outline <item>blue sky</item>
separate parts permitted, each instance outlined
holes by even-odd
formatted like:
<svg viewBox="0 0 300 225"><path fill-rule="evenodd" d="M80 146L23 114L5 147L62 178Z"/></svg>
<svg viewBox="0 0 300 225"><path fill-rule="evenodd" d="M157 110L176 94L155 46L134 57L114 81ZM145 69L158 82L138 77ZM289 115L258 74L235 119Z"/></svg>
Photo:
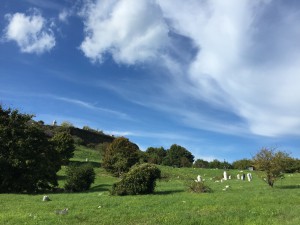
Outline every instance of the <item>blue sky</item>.
<svg viewBox="0 0 300 225"><path fill-rule="evenodd" d="M300 2L295 0L232 0L226 1L216 0L57 0L2 0L0 7L0 102L7 107L18 108L23 112L35 114L37 120L42 120L49 124L55 119L59 122L68 121L78 127L86 125L117 136L126 136L143 150L150 146L167 148L174 143L184 146L198 158L209 160L216 159L230 161L245 158L251 158L261 147L275 147L299 158L300 136L300 26Z"/></svg>

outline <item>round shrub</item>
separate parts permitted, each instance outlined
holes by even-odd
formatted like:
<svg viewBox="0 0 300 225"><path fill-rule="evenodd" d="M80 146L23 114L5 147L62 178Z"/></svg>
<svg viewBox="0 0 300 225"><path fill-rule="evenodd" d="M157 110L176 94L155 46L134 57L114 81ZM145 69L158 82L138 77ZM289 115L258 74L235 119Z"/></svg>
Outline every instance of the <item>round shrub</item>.
<svg viewBox="0 0 300 225"><path fill-rule="evenodd" d="M142 164L133 166L130 171L126 174L120 182L114 184L112 188L112 194L115 195L127 195L148 194L153 193L156 183L156 179L160 178L161 176L161 172L155 165L149 164L145 163L147 164Z"/></svg>
<svg viewBox="0 0 300 225"><path fill-rule="evenodd" d="M89 164L84 164L80 166L78 166L72 165L68 167L66 172L67 176L67 180L65 186L65 190L69 191L70 192L78 192L85 191L89 189L92 183L94 183L95 177L95 173L93 167Z"/></svg>

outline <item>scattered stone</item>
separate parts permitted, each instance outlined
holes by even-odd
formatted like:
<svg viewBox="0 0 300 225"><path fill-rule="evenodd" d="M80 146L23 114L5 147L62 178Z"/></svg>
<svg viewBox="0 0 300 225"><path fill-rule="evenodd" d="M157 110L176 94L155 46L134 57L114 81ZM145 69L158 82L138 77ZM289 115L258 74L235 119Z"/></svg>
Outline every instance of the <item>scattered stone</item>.
<svg viewBox="0 0 300 225"><path fill-rule="evenodd" d="M247 178L249 182L252 180L252 174L251 173L247 173Z"/></svg>
<svg viewBox="0 0 300 225"><path fill-rule="evenodd" d="M62 210L57 210L54 212L58 215L64 215L68 214L68 208L66 208Z"/></svg>
<svg viewBox="0 0 300 225"><path fill-rule="evenodd" d="M246 176L243 172L241 179L244 181Z"/></svg>
<svg viewBox="0 0 300 225"><path fill-rule="evenodd" d="M227 172L225 170L223 173L223 179L226 180L228 179L227 174Z"/></svg>
<svg viewBox="0 0 300 225"><path fill-rule="evenodd" d="M42 201L50 201L50 198L49 197L45 195L45 197L44 195Z"/></svg>
<svg viewBox="0 0 300 225"><path fill-rule="evenodd" d="M194 181L197 182L202 182L202 179L200 175L198 175L196 180Z"/></svg>

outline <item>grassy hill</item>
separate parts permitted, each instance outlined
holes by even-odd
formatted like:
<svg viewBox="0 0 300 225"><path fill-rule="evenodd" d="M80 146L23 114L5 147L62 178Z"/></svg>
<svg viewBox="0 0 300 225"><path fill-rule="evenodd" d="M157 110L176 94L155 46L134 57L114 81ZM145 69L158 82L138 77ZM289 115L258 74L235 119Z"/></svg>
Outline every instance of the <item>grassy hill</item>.
<svg viewBox="0 0 300 225"><path fill-rule="evenodd" d="M110 196L109 191L113 183L118 180L99 167L101 162L99 152L85 147L77 147L73 160L85 163L86 158L94 164L97 177L89 192L79 193L74 193L47 194L52 201L46 202L42 201L43 194L34 195L16 194L0 194L0 224L90 224L220 224L292 224L300 224L300 174L286 175L285 179L276 183L273 190L253 173L253 182L248 182L234 179L222 182L217 182L222 176L223 170L209 169L177 168L160 166L163 177L157 184L155 194L134 196ZM199 174L205 178L205 183L212 188L213 193L198 194L186 192L186 184ZM59 173L60 178L59 182L62 187L65 180L64 174L65 167ZM54 210L61 210L68 207L68 215L57 215ZM231 170L227 172L234 178L239 171ZM223 190L226 185L231 186L225 191Z"/></svg>

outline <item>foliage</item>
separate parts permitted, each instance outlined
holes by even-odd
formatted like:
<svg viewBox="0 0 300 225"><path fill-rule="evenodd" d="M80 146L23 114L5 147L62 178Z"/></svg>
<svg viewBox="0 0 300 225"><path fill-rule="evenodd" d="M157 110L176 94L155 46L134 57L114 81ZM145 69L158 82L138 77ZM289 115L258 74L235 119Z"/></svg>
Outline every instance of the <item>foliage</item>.
<svg viewBox="0 0 300 225"><path fill-rule="evenodd" d="M286 163L287 165L284 171L284 172L289 173L300 172L300 160L298 159L293 158L289 157L288 159L287 157L287 161Z"/></svg>
<svg viewBox="0 0 300 225"><path fill-rule="evenodd" d="M240 159L242 160L237 160L232 163L233 168L236 169L242 170L247 169L252 166L253 166L253 161L249 159Z"/></svg>
<svg viewBox="0 0 300 225"><path fill-rule="evenodd" d="M152 147L148 147L146 151L146 158L148 163L151 163L161 165L165 156L166 156L166 150L162 147L158 148Z"/></svg>
<svg viewBox="0 0 300 225"><path fill-rule="evenodd" d="M68 131L69 131L72 136L76 136L82 139L82 143L79 144L84 145L86 145L84 146L90 145L97 146L95 145L101 144L105 142L111 143L114 139L112 136L104 134L102 131L97 131L90 128L91 129L82 129L74 127L70 127L72 128L64 129Z"/></svg>
<svg viewBox="0 0 300 225"><path fill-rule="evenodd" d="M131 168L131 169L123 178L120 182L114 184L112 190L112 194L115 195L127 195L148 194L153 193L156 183L156 179L160 178L161 174L161 172L155 165L146 163L146 164L137 165Z"/></svg>
<svg viewBox="0 0 300 225"><path fill-rule="evenodd" d="M75 148L74 141L73 137L67 132L58 132L60 133L56 133L51 139L52 144L53 143L55 150L59 153L61 158L61 162L63 165L67 165L69 161L70 158L73 157Z"/></svg>
<svg viewBox="0 0 300 225"><path fill-rule="evenodd" d="M110 225L117 224L150 224L220 224L224 225L245 224L300 225L299 211L300 205L295 203L300 202L300 173L289 174L271 190L254 174L252 182L245 182L234 180L230 180L223 183L208 179L221 175L223 171L207 169L175 168L157 165L162 174L168 174L169 179L157 180L154 194L135 196L111 196L109 190L113 183L117 182L118 178L110 176L103 168L95 168L96 176L95 182L91 187L91 193L84 192L73 194L66 193L48 194L52 201L42 202L42 195L4 194L0 194L0 224L14 225L19 224L87 224L91 225L104 224ZM196 177L199 173L205 180L205 184L212 188L213 193L205 194L194 194L186 192L186 177ZM69 215L57 217L53 211L65 209L69 207ZM59 172L61 185L65 182L64 168ZM227 191L222 190L228 183L230 187ZM92 154L97 151L89 150ZM232 171L233 175L239 171ZM81 160L84 161L84 155Z"/></svg>
<svg viewBox="0 0 300 225"><path fill-rule="evenodd" d="M207 193L212 192L212 190L209 186L205 185L203 181L200 182L192 181L188 184L188 190L189 192L198 193Z"/></svg>
<svg viewBox="0 0 300 225"><path fill-rule="evenodd" d="M70 122L68 121L64 121L59 125L63 128L70 128L75 126Z"/></svg>
<svg viewBox="0 0 300 225"><path fill-rule="evenodd" d="M84 142L83 139L77 136L72 136L74 141L74 144L77 145L83 145Z"/></svg>
<svg viewBox="0 0 300 225"><path fill-rule="evenodd" d="M72 165L67 168L66 172L67 178L65 186L65 190L69 191L70 192L78 192L85 191L89 189L92 183L94 183L95 177L95 172L93 168L90 164L85 164L78 166Z"/></svg>
<svg viewBox="0 0 300 225"><path fill-rule="evenodd" d="M264 175L262 175L262 177L267 183L270 187L273 187L275 181L283 177L283 173L286 168L287 168L287 164L289 157L287 153L280 151L275 152L275 150L274 149L262 148L253 158L254 165L257 171L263 171Z"/></svg>
<svg viewBox="0 0 300 225"><path fill-rule="evenodd" d="M209 168L209 162L201 159L198 159L194 162L193 167L198 168Z"/></svg>
<svg viewBox="0 0 300 225"><path fill-rule="evenodd" d="M120 176L124 173L128 172L130 168L131 167L138 162L139 162L139 149L137 145L131 142L126 138L122 137L119 137L114 140L107 148L104 153L103 158L103 166L107 171L112 173L116 176Z"/></svg>
<svg viewBox="0 0 300 225"><path fill-rule="evenodd" d="M166 156L163 163L165 165L176 167L191 167L194 160L194 157L191 152L190 152L186 149L183 147L179 145L173 144L166 152Z"/></svg>
<svg viewBox="0 0 300 225"><path fill-rule="evenodd" d="M213 168L216 169L214 168L223 169L232 169L232 165L229 163L225 161L222 162L216 159L215 159L209 163L209 168Z"/></svg>
<svg viewBox="0 0 300 225"><path fill-rule="evenodd" d="M0 186L0 192L35 192L41 190L51 189L57 185L57 178L56 173L60 168L59 159L59 155L48 140L46 135L39 127L36 123L32 123L32 115L24 114L20 113L18 110L4 109L0 106Z"/></svg>

